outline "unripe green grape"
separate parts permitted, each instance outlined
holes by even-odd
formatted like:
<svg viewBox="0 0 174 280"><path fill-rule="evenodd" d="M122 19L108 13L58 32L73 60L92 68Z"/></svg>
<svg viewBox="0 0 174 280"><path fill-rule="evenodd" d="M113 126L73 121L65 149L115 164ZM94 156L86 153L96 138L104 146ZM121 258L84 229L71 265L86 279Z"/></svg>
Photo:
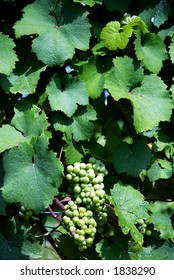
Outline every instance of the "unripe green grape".
<svg viewBox="0 0 174 280"><path fill-rule="evenodd" d="M92 169L92 164L91 163L87 163L85 169L87 170Z"/></svg>
<svg viewBox="0 0 174 280"><path fill-rule="evenodd" d="M79 214L78 210L73 210L72 216L73 214L74 218L75 216L79 216Z"/></svg>
<svg viewBox="0 0 174 280"><path fill-rule="evenodd" d="M75 204L74 203L71 199L69 202L68 200L68 206L71 207L71 206Z"/></svg>
<svg viewBox="0 0 174 280"><path fill-rule="evenodd" d="M145 231L145 234L150 237L152 234L152 230L148 229Z"/></svg>
<svg viewBox="0 0 174 280"><path fill-rule="evenodd" d="M72 176L71 174L67 174L66 177L67 180L70 181L71 181L73 177Z"/></svg>
<svg viewBox="0 0 174 280"><path fill-rule="evenodd" d="M100 200L98 196L95 196L93 199L94 204L100 203L99 202Z"/></svg>
<svg viewBox="0 0 174 280"><path fill-rule="evenodd" d="M88 161L89 163L94 164L96 163L96 159L94 157L90 157Z"/></svg>
<svg viewBox="0 0 174 280"><path fill-rule="evenodd" d="M94 240L90 237L89 236L86 240L86 244L88 245L92 245L93 241Z"/></svg>
<svg viewBox="0 0 174 280"><path fill-rule="evenodd" d="M89 217L93 217L93 212L89 210L87 211L86 212L86 216Z"/></svg>
<svg viewBox="0 0 174 280"><path fill-rule="evenodd" d="M81 177L81 182L85 183L83 184L88 184L89 182L89 177L85 176L86 177Z"/></svg>
<svg viewBox="0 0 174 280"><path fill-rule="evenodd" d="M72 217L72 213L73 214L71 210L69 208L66 212L66 216L71 217Z"/></svg>
<svg viewBox="0 0 174 280"><path fill-rule="evenodd" d="M74 183L78 183L80 180L79 176L76 176L72 179Z"/></svg>
<svg viewBox="0 0 174 280"><path fill-rule="evenodd" d="M86 193L85 192L81 192L80 195L80 196L82 199L86 197Z"/></svg>
<svg viewBox="0 0 174 280"><path fill-rule="evenodd" d="M74 237L75 240L79 240L79 234L77 233L75 233L73 237Z"/></svg>
<svg viewBox="0 0 174 280"><path fill-rule="evenodd" d="M144 224L144 220L142 219L140 219L136 222L140 225L143 225Z"/></svg>
<svg viewBox="0 0 174 280"><path fill-rule="evenodd" d="M67 168L67 170L69 173L73 172L74 167L72 165L68 165Z"/></svg>
<svg viewBox="0 0 174 280"><path fill-rule="evenodd" d="M87 174L85 170L83 168L81 171L80 169L79 175L80 177L84 177L88 175Z"/></svg>
<svg viewBox="0 0 174 280"><path fill-rule="evenodd" d="M75 194L79 194L81 191L81 190L80 186L75 186L74 191Z"/></svg>
<svg viewBox="0 0 174 280"><path fill-rule="evenodd" d="M70 226L69 229L70 232L72 233L76 231L76 227L74 226Z"/></svg>
<svg viewBox="0 0 174 280"><path fill-rule="evenodd" d="M22 204L21 209L21 211L24 212L26 211L26 209Z"/></svg>
<svg viewBox="0 0 174 280"><path fill-rule="evenodd" d="M79 217L78 216L74 216L72 219L73 223L76 224L78 223L79 219Z"/></svg>
<svg viewBox="0 0 174 280"><path fill-rule="evenodd" d="M82 199L79 197L77 197L75 201L76 204L81 204L82 203Z"/></svg>
<svg viewBox="0 0 174 280"><path fill-rule="evenodd" d="M81 169L86 169L86 164L85 163L81 163L80 166Z"/></svg>

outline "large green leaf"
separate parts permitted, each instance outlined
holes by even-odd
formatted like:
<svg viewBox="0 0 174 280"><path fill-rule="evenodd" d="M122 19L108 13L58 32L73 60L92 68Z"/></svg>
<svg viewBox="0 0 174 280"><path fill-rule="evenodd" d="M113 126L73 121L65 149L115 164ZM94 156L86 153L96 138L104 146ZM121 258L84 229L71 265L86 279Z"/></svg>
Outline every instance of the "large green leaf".
<svg viewBox="0 0 174 280"><path fill-rule="evenodd" d="M88 103L88 98L86 89L85 85L82 81L75 79L70 79L65 86L62 86L62 82L59 78L55 77L53 77L53 78L46 88L46 93L48 94L48 98L50 103L51 109L56 111L60 110L65 113L68 117L70 117L74 114L78 107L78 103L80 105L87 105Z"/></svg>
<svg viewBox="0 0 174 280"><path fill-rule="evenodd" d="M105 82L105 88L107 88L112 96L116 101L122 98L130 100L132 104L134 112L134 124L137 132L141 132L146 131L151 129L155 126L161 121L169 121L171 116L172 110L172 103L169 95L166 89L167 87L161 79L157 76L153 74L147 76L143 76L143 70L139 67L134 64L132 59L127 57L119 58L114 59L114 67L106 73ZM139 86L140 82L142 84Z"/></svg>
<svg viewBox="0 0 174 280"><path fill-rule="evenodd" d="M147 173L147 175L150 181L153 182L159 179L167 179L171 177L173 173L173 170L172 165L169 161L161 159L157 159L151 166L148 170Z"/></svg>
<svg viewBox="0 0 174 280"><path fill-rule="evenodd" d="M89 48L90 29L90 25L86 18L88 12L83 12L83 7L78 5L74 5L70 0L59 1L49 0L38 0L33 3L25 7L23 11L23 15L22 19L17 22L14 27L16 36L18 38L24 35L30 35L34 34L38 35L33 41L32 45L32 49L36 54L39 60L50 66L57 65L64 63L67 59L72 58L75 52L75 49L85 50Z"/></svg>
<svg viewBox="0 0 174 280"><path fill-rule="evenodd" d="M43 132L48 128L49 124L47 120L47 117L44 111L41 112L39 108L37 106L33 105L31 109L23 110L19 107L20 108L15 108L15 114L13 118L11 123L15 126L17 130L21 131L24 135L24 136L28 138L39 135Z"/></svg>
<svg viewBox="0 0 174 280"><path fill-rule="evenodd" d="M105 80L105 88L109 90L109 91L112 96L116 101L122 98L130 99L131 88L135 87L141 83L143 79L143 69L134 64L132 59L126 56L124 57L117 57L117 58L113 60L114 66L106 73Z"/></svg>
<svg viewBox="0 0 174 280"><path fill-rule="evenodd" d="M133 31L132 27L128 25L123 30L121 27L119 22L117 21L111 21L113 22L109 22L103 29L100 36L101 38L104 42L104 46L110 50L117 50L117 48L121 49L122 51L126 47L133 32Z"/></svg>
<svg viewBox="0 0 174 280"><path fill-rule="evenodd" d="M19 63L16 64L16 68L10 75L6 77L6 76L1 77L0 82L5 90L6 92L10 92L16 94L16 93L27 94L34 93L36 89L36 87L40 78L40 74L46 69L46 66L44 65L36 59L35 55L31 55L24 61L26 62Z"/></svg>
<svg viewBox="0 0 174 280"><path fill-rule="evenodd" d="M15 67L15 64L18 60L17 56L14 50L15 45L13 41L8 35L2 34L2 32L0 32L0 73L4 74L9 75Z"/></svg>
<svg viewBox="0 0 174 280"><path fill-rule="evenodd" d="M155 229L160 232L160 235L161 239L173 239L174 237L174 230L171 221L171 214L168 208L168 203L166 202L156 202L151 205L150 210L152 213L150 216L149 220L152 224L153 223Z"/></svg>
<svg viewBox="0 0 174 280"><path fill-rule="evenodd" d="M150 165L151 159L151 153L149 149L147 147L144 142L136 140L132 146L125 142L122 143L116 147L113 153L113 161L115 168L118 173L126 172L129 175L137 177L143 169L145 169Z"/></svg>
<svg viewBox="0 0 174 280"><path fill-rule="evenodd" d="M60 185L62 180L62 172L63 170L62 165L56 156L56 154L52 152L47 150L48 143L42 135L37 141L34 148L30 144L26 143L22 143L17 147L11 149L4 157L4 168L6 172L4 180L4 185L2 189L3 196L6 202L13 203L21 203L24 207L32 209L41 210L47 207L52 202L53 198L57 193L57 189Z"/></svg>
<svg viewBox="0 0 174 280"><path fill-rule="evenodd" d="M77 143L74 141L68 141L64 149L66 161L66 164L71 164L77 162L81 162L82 159L84 155L84 150L82 146L78 143Z"/></svg>
<svg viewBox="0 0 174 280"><path fill-rule="evenodd" d="M160 37L155 34L151 33L146 33L141 39L141 36L139 32L135 41L135 49L137 58L142 61L142 62L147 69L152 72L156 74L158 74L161 69L163 65L163 61L167 58L165 46Z"/></svg>
<svg viewBox="0 0 174 280"><path fill-rule="evenodd" d="M93 58L89 60L87 64L84 64L83 68L82 66L82 73L79 74L79 78L85 82L88 93L88 95L92 98L96 98L100 96L103 90L104 86L104 74L98 71L96 63L96 59Z"/></svg>
<svg viewBox="0 0 174 280"><path fill-rule="evenodd" d="M170 1L166 0L154 1L148 1L145 9L141 9L141 13L139 15L148 25L152 25L153 24L157 27L159 28L168 18L170 14ZM141 3L141 7L142 7L144 3Z"/></svg>
<svg viewBox="0 0 174 280"><path fill-rule="evenodd" d="M166 86L162 80L158 76L154 75L145 76L141 86L134 89L132 92L131 101L132 99L134 110L134 122L137 132L141 132L149 130L158 125L160 121L169 121L171 116L172 110L172 103L169 95L166 89Z"/></svg>
<svg viewBox="0 0 174 280"><path fill-rule="evenodd" d="M134 189L132 186L128 185L123 185L120 183L118 183L114 185L113 189L111 189L111 195L109 198L110 201L114 206L115 213L118 217L118 222L124 234L128 234L130 231L130 233L132 237L136 242L141 243L143 242L143 236L138 230L135 225L138 221L140 219L144 219L148 218L148 206L149 206L148 202L144 201L144 197L143 196L139 191Z"/></svg>
<svg viewBox="0 0 174 280"><path fill-rule="evenodd" d="M94 128L92 121L96 120L96 113L92 106L88 105L90 106L84 107L80 107L76 112L71 118L66 117L65 115L59 114L55 116L53 121L55 130L59 130L65 133L67 138L69 139L69 140L73 138L77 142L81 140L88 140L91 138Z"/></svg>
<svg viewBox="0 0 174 280"><path fill-rule="evenodd" d="M7 124L5 125L3 125L0 129L0 153L6 150L18 145L21 141L22 142L26 141L26 138L18 131L12 126L11 126Z"/></svg>

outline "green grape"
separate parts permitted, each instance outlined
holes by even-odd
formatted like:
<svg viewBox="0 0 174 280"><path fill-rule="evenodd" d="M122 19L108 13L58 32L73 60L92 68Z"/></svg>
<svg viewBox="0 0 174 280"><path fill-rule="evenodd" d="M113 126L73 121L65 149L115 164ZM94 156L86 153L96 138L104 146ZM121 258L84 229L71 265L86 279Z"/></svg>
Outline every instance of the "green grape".
<svg viewBox="0 0 174 280"><path fill-rule="evenodd" d="M78 250L84 250L90 246L91 246L94 240L96 232L103 234L103 227L107 220L107 216L105 202L104 177L107 173L105 166L101 161L94 158L95 157L90 157L87 163L83 163L77 162L72 165L67 166L67 170L68 174L66 176L67 180L71 182L72 196L72 201L69 201L67 205L65 205L65 213L62 219L64 223L67 230L74 237L74 241L78 246Z"/></svg>
<svg viewBox="0 0 174 280"><path fill-rule="evenodd" d="M72 165L68 165L67 167L67 171L70 173L73 172L74 168Z"/></svg>
<svg viewBox="0 0 174 280"><path fill-rule="evenodd" d="M81 190L80 186L75 186L74 189L74 193L78 194L82 191Z"/></svg>

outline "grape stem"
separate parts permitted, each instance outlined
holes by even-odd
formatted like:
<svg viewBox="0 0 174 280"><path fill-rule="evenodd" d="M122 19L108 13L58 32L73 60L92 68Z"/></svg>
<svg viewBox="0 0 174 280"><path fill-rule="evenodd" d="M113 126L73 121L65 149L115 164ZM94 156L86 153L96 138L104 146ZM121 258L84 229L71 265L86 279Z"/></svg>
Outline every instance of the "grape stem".
<svg viewBox="0 0 174 280"><path fill-rule="evenodd" d="M62 220L59 216L55 214L53 210L52 210L50 206L48 206L48 208L52 217L61 222ZM61 214L61 213L60 212L60 214Z"/></svg>
<svg viewBox="0 0 174 280"><path fill-rule="evenodd" d="M55 203L63 210L64 210L64 205L58 198L54 198Z"/></svg>
<svg viewBox="0 0 174 280"><path fill-rule="evenodd" d="M106 206L114 211L114 207L107 203L105 203Z"/></svg>

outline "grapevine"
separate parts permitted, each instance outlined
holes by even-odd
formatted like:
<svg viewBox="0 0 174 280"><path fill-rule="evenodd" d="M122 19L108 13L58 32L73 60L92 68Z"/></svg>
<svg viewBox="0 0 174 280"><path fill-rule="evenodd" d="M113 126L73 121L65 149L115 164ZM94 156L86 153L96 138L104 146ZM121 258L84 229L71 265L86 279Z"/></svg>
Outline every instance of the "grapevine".
<svg viewBox="0 0 174 280"><path fill-rule="evenodd" d="M145 1L125 0L121 1L103 0L15 0L1 0L0 5L0 253L0 259L67 259L71 260L84 259L115 260L174 259L174 140L173 136L174 118L174 79L172 75L174 62L174 7L172 1L166 0Z"/></svg>
<svg viewBox="0 0 174 280"><path fill-rule="evenodd" d="M72 198L64 208L65 214L63 217L63 222L65 223L66 227L73 237L78 247L81 251L92 245L97 231L101 233L104 225L107 221L107 210L105 204L104 177L108 173L104 165L101 161L91 157L87 164L83 163L77 162L72 165L67 165L67 171L66 178L70 183L70 188L72 188Z"/></svg>

